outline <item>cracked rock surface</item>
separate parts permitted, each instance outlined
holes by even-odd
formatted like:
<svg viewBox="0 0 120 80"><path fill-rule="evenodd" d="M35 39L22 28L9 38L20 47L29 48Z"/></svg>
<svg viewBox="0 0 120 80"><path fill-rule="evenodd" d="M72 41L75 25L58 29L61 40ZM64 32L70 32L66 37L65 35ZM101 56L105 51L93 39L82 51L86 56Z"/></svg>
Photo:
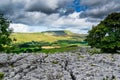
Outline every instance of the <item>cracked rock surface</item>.
<svg viewBox="0 0 120 80"><path fill-rule="evenodd" d="M118 54L99 54L89 55L84 48L80 48L80 49L70 52L59 53L53 54L43 54L45 53L35 54L26 53L18 54L0 54L0 73L4 73L4 75L3 80L120 80L120 55Z"/></svg>

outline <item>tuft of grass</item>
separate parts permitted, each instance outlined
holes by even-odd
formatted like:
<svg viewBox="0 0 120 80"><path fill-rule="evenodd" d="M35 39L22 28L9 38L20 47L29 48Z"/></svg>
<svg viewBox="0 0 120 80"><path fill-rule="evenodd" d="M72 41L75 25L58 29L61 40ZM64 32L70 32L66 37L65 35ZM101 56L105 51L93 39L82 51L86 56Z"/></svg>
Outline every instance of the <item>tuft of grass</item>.
<svg viewBox="0 0 120 80"><path fill-rule="evenodd" d="M4 74L3 72L0 72L0 80L3 80Z"/></svg>
<svg viewBox="0 0 120 80"><path fill-rule="evenodd" d="M96 66L96 64L91 64L91 66Z"/></svg>
<svg viewBox="0 0 120 80"><path fill-rule="evenodd" d="M85 57L81 55L78 55L78 59L83 58Z"/></svg>
<svg viewBox="0 0 120 80"><path fill-rule="evenodd" d="M53 60L52 63L54 64L58 64L58 61L57 60Z"/></svg>
<svg viewBox="0 0 120 80"><path fill-rule="evenodd" d="M109 79L109 77L107 76L102 79L104 80L116 80L116 76L112 75L113 76Z"/></svg>

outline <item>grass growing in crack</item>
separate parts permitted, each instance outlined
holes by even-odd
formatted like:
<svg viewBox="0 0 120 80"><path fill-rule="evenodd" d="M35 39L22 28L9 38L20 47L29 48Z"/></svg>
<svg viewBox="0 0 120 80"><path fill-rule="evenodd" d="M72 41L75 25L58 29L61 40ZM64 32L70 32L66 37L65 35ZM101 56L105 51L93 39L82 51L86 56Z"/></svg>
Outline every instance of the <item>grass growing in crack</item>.
<svg viewBox="0 0 120 80"><path fill-rule="evenodd" d="M81 55L78 55L77 59L78 57L78 59L83 58L85 57Z"/></svg>
<svg viewBox="0 0 120 80"><path fill-rule="evenodd" d="M92 66L96 66L96 64L89 64Z"/></svg>
<svg viewBox="0 0 120 80"><path fill-rule="evenodd" d="M0 80L3 80L4 74L5 73L0 72Z"/></svg>
<svg viewBox="0 0 120 80"><path fill-rule="evenodd" d="M54 60L51 62L54 64L58 64L58 61Z"/></svg>
<svg viewBox="0 0 120 80"><path fill-rule="evenodd" d="M105 78L102 79L104 80L116 80L116 77L113 75L111 78L111 79L108 78L110 77L106 76Z"/></svg>

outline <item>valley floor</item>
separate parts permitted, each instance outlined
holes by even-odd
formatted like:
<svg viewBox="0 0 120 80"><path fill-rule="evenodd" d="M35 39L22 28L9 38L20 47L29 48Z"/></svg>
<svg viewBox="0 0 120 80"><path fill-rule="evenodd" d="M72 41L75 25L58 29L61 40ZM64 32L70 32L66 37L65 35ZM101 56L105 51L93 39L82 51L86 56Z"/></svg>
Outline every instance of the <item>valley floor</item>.
<svg viewBox="0 0 120 80"><path fill-rule="evenodd" d="M120 55L118 54L106 54L108 53L102 54L97 54L91 55L86 52L87 49L85 48L79 48L78 50L70 52L59 53L53 54L43 54L45 53L37 54L24 53L17 55L19 54L0 54L0 75L4 74L3 80L120 80L120 64L119 59L120 61Z"/></svg>

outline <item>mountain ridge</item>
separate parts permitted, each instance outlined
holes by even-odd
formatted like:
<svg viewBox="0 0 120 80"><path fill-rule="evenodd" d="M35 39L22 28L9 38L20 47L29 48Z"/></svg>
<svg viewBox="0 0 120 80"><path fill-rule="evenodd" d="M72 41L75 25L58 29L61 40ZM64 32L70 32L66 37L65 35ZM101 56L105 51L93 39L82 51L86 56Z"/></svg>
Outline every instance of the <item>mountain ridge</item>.
<svg viewBox="0 0 120 80"><path fill-rule="evenodd" d="M46 35L67 35L76 34L68 30L54 30L56 31L52 30L54 31L46 31L40 32Z"/></svg>

